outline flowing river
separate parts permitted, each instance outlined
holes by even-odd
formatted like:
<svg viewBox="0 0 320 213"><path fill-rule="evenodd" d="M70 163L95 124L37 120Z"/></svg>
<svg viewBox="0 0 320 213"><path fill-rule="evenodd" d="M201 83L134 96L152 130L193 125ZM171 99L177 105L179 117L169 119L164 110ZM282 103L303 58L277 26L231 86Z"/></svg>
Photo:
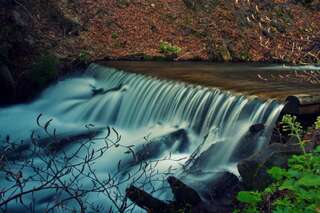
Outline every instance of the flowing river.
<svg viewBox="0 0 320 213"><path fill-rule="evenodd" d="M274 125L281 111L283 106L276 101L270 100L264 102L257 99L234 95L225 91L172 81L167 81L92 64L85 73L72 76L58 82L47 89L32 103L14 106L0 109L0 139L3 143L16 144L14 148L10 148L14 154L8 161L24 178L32 176L24 187L23 191L32 190L47 179L37 176L32 168L20 166L30 160L35 167L43 168L42 173L49 175L64 166L63 159L77 152L78 161L89 153L102 152L88 167L73 171L72 168L61 178L61 182L74 187L82 187L89 191L82 195L90 206L88 212L94 212L97 207L103 212L107 211L112 207L116 213L124 201L128 206L127 211L139 212L143 211L124 199L125 190L131 183L162 199L169 200L172 196L165 180L168 175L174 175L192 186L201 182L205 183L214 177L217 172L226 170L238 175L236 165L239 160L260 148L269 140ZM56 189L45 188L23 196L22 200L16 199L2 206L11 212L42 212L57 204L57 200L61 200L67 197L66 193L57 193ZM73 142L56 152L32 152L23 147L27 144L35 146L34 140L38 140L37 147L43 143L56 143L49 137L68 138ZM7 192L1 195L1 199L9 198L20 190L8 187L13 184L11 179L4 179L4 173L0 173L0 189ZM104 188L101 192L89 190L93 188L92 173L109 188ZM89 139L85 136L91 132L96 132L87 149L78 148L85 141ZM256 134L248 130L255 124L264 124L265 128ZM71 199L65 202L68 208L77 208L77 202ZM51 170L44 159L51 159L55 166ZM252 139L249 147L247 143L248 138ZM107 181L111 176L113 183ZM197 158L202 159L201 163L197 162ZM2 145L2 150L6 149L6 145ZM77 181L71 182L78 175ZM144 164L146 169L141 169Z"/></svg>

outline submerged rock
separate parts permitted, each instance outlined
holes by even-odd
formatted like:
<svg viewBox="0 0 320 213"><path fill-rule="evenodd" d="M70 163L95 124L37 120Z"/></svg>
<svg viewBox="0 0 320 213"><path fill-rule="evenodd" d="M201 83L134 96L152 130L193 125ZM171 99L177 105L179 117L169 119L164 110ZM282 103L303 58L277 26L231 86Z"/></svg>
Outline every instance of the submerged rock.
<svg viewBox="0 0 320 213"><path fill-rule="evenodd" d="M225 200L231 202L232 198L238 190L240 181L239 180L235 175L231 173L226 171L226 172L219 172L213 182L209 184L211 199L216 200Z"/></svg>
<svg viewBox="0 0 320 213"><path fill-rule="evenodd" d="M155 198L150 194L144 191L133 186L131 186L126 190L126 194L129 199L133 202L140 207L144 209L148 212L155 212L168 213L177 212L200 213L212 213L231 212L231 209L227 209L222 207L213 205L209 203L202 201L197 191L185 184L177 178L170 176L172 177L167 178L175 198L176 199L167 203Z"/></svg>
<svg viewBox="0 0 320 213"><path fill-rule="evenodd" d="M198 178L193 179L193 183L191 184L199 193L204 200L210 203L219 208L227 210L232 210L233 201L237 193L240 191L241 183L238 177L232 173L227 171L223 171L219 172L203 173L198 173ZM207 174L209 178L206 179Z"/></svg>
<svg viewBox="0 0 320 213"><path fill-rule="evenodd" d="M250 132L242 138L235 148L231 156L230 157L230 161L234 162L238 162L240 160L248 158L256 152L258 147L265 145L262 143L266 142L266 138L262 136L261 136L260 132L256 133L252 133Z"/></svg>
<svg viewBox="0 0 320 213"><path fill-rule="evenodd" d="M249 129L251 133L257 133L261 131L265 128L264 124L256 124L252 125Z"/></svg>
<svg viewBox="0 0 320 213"><path fill-rule="evenodd" d="M167 179L175 198L175 201L180 204L185 204L196 205L203 201L202 200L199 195L196 191L189 187L181 181L176 178L172 176Z"/></svg>
<svg viewBox="0 0 320 213"><path fill-rule="evenodd" d="M192 163L189 169L187 169L191 172L195 172L199 171L200 168L204 168L208 166L208 163L209 165L211 161L209 160L215 155L213 154L219 153L219 150L226 144L222 142L218 142L211 145L210 146L207 150L204 151L192 160Z"/></svg>
<svg viewBox="0 0 320 213"><path fill-rule="evenodd" d="M105 94L110 92L114 92L119 91L123 92L127 90L127 87L125 85L121 84L119 84L119 85L113 88L109 89L99 88L94 87L96 86L90 85L92 89L92 96L100 95Z"/></svg>
<svg viewBox="0 0 320 213"><path fill-rule="evenodd" d="M256 189L262 189L269 185L272 181L271 177L267 174L267 170L274 166L285 167L287 166L287 162L290 157L294 154L301 154L302 152L301 148L298 145L280 144L275 143L270 145L265 147L265 148L246 159L241 161L238 165L238 170L241 176L243 183L247 188Z"/></svg>
<svg viewBox="0 0 320 213"><path fill-rule="evenodd" d="M151 141L141 146L137 147L135 151L136 153L136 158L137 158L135 163L149 159L160 157L163 152L166 151L170 150L173 152L177 152L181 153L186 151L188 149L189 143L189 139L187 135L187 133L184 129L180 129L167 135L158 137L150 140Z"/></svg>
<svg viewBox="0 0 320 213"><path fill-rule="evenodd" d="M7 143L1 144L0 149L0 155L5 157L8 160L17 160L33 156L36 150L37 154L41 154L39 152L46 150L52 153L56 153L59 152L68 146L86 139L90 140L100 133L104 128L95 128L95 129L77 132L78 133L67 133L59 135L54 135L41 138L37 138L22 140L18 143L16 142L7 140ZM43 152L46 153L48 152Z"/></svg>

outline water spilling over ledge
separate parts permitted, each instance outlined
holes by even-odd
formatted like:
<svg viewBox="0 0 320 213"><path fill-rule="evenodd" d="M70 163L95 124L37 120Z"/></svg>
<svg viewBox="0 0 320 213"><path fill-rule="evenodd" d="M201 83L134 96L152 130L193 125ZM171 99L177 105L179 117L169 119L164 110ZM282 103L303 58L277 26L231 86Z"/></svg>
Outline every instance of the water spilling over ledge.
<svg viewBox="0 0 320 213"><path fill-rule="evenodd" d="M107 66L125 70L129 72L138 73L159 78L186 82L205 86L218 88L240 94L246 96L255 96L262 100L274 99L286 104L283 113L291 113L299 115L320 114L320 89L319 85L320 79L320 66L295 66L255 64L225 64L197 62L146 62L124 61L107 61L100 63Z"/></svg>
<svg viewBox="0 0 320 213"><path fill-rule="evenodd" d="M282 109L283 105L273 100L262 101L256 98L248 98L216 89L178 82L157 79L138 74L129 73L115 69L92 64L84 74L66 79L50 87L33 103L0 109L0 132L1 138L9 134L12 143L24 140L26 144L30 135L33 130L40 131L36 123L37 116L41 113L48 119L53 118L48 129L55 128L58 134L65 135L86 132L84 125L89 124L96 127L100 131L107 126L112 126L120 133L122 137L119 143L124 146L133 146L139 161L156 161L160 159L167 159L154 164L157 176L165 177L170 174L180 177L192 185L195 180L199 181L212 178L217 171L228 170L237 173L235 165L242 158L260 148L268 141L273 127ZM117 172L120 160L126 169L117 178L122 181L126 173L132 173L139 165L134 157L125 153L127 150L115 145L106 155L96 160L94 167L95 174L99 177L104 178ZM100 205L106 209L113 205L106 196L88 194L87 200ZM162 188L164 183L155 179L148 181L153 185L143 184L145 191L155 188ZM261 123L265 128L257 132L249 132L250 126ZM167 188L154 193L167 199L170 194ZM53 200L48 199L46 203L38 203L36 211L40 211ZM130 182L129 181L119 186L119 190L123 192ZM63 152L71 152L80 142L75 142L72 146ZM84 187L90 183L89 179L84 177L82 180ZM94 147L100 147L104 143L93 141ZM25 208L19 204L12 205L11 208ZM147 153L143 152L147 143L149 147ZM1 187L5 186L6 180L1 180ZM37 156L26 156L26 158L37 158ZM35 197L44 195L39 192ZM46 136L39 133L40 138ZM106 133L102 130L101 137ZM170 159L184 159L179 161ZM145 180L150 176L146 175Z"/></svg>

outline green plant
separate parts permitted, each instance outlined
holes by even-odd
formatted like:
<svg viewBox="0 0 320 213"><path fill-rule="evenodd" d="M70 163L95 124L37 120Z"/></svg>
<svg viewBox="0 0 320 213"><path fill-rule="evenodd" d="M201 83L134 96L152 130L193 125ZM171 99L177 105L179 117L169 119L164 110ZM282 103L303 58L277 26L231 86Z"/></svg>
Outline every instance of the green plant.
<svg viewBox="0 0 320 213"><path fill-rule="evenodd" d="M320 116L318 116L316 121L315 124L315 129L320 129Z"/></svg>
<svg viewBox="0 0 320 213"><path fill-rule="evenodd" d="M31 67L31 71L30 75L31 79L37 86L41 88L45 86L50 82L56 78L58 74L58 67L59 61L57 57L52 54L46 53L42 54L44 55L39 56L39 57Z"/></svg>
<svg viewBox="0 0 320 213"><path fill-rule="evenodd" d="M258 212L293 213L316 213L320 212L320 145L316 149L309 153L304 152L300 155L293 155L288 161L288 168L273 167L268 170L268 174L274 179L274 182L262 191L258 192L254 191L242 191L237 194L237 200L244 204L244 208L240 210L238 209L234 212L240 212L251 213ZM289 131L291 135L297 136L299 142L302 147L304 143L301 138L302 130L301 124L296 121L296 117L288 115L285 115L281 122L285 131ZM320 121L319 117L316 123ZM315 128L319 127L317 123Z"/></svg>
<svg viewBox="0 0 320 213"><path fill-rule="evenodd" d="M240 54L240 59L243 61L250 61L250 56L248 51L247 50L245 51L241 51Z"/></svg>
<svg viewBox="0 0 320 213"><path fill-rule="evenodd" d="M88 53L88 52L83 51L79 53L79 57L78 57L80 62L86 64L90 63L89 62L90 57Z"/></svg>
<svg viewBox="0 0 320 213"><path fill-rule="evenodd" d="M283 127L283 131L288 132L289 132L289 135L297 138L299 144L304 153L306 153L304 147L305 141L301 138L302 132L303 134L303 129L301 125L297 120L296 116L288 115L284 115L282 119L281 123Z"/></svg>
<svg viewBox="0 0 320 213"><path fill-rule="evenodd" d="M160 44L160 51L165 54L168 55L176 55L180 53L182 49L180 47L170 44L172 43L166 42L161 41Z"/></svg>
<svg viewBox="0 0 320 213"><path fill-rule="evenodd" d="M119 36L117 32L112 32L111 35L112 39L117 39Z"/></svg>
<svg viewBox="0 0 320 213"><path fill-rule="evenodd" d="M131 4L131 0L116 0L116 5L121 8L123 8L127 7Z"/></svg>

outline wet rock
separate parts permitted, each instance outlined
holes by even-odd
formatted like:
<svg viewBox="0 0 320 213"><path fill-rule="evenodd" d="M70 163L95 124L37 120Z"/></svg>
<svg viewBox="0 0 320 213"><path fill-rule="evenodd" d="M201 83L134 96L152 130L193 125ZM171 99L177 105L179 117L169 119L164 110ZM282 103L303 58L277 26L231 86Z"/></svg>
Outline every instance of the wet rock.
<svg viewBox="0 0 320 213"><path fill-rule="evenodd" d="M167 152L169 149L172 153L177 152L181 153L186 152L188 148L190 143L189 140L187 133L184 129L180 129L178 130L166 135L158 137L152 139L140 146L137 146L134 150L134 158L127 161L125 164L128 167L136 165L142 161L146 161L144 160L159 158L163 153L165 151Z"/></svg>
<svg viewBox="0 0 320 213"><path fill-rule="evenodd" d="M10 71L8 67L0 62L0 105L3 104L8 104L14 101L15 99L16 88L16 84Z"/></svg>
<svg viewBox="0 0 320 213"><path fill-rule="evenodd" d="M286 143L286 139L284 135L281 132L279 128L281 127L277 127L275 128L274 128L271 136L269 144L276 143L282 143L280 144Z"/></svg>
<svg viewBox="0 0 320 213"><path fill-rule="evenodd" d="M158 137L151 140L150 144L149 151L154 150L154 151L159 150L161 150L161 148L165 148L167 150L172 148L176 149L171 151L176 151L182 153L186 151L187 151L188 148L190 143L189 140L187 133L184 129L179 129L167 135ZM148 146L148 145L149 144L145 145Z"/></svg>
<svg viewBox="0 0 320 213"><path fill-rule="evenodd" d="M191 165L189 169L190 172L196 172L201 168L205 168L210 163L210 159L211 159L214 153L218 153L225 144L221 142L220 142L210 145L210 147L201 153L193 160Z"/></svg>
<svg viewBox="0 0 320 213"><path fill-rule="evenodd" d="M265 128L264 124L256 124L252 125L249 129L251 133L257 133L261 131Z"/></svg>
<svg viewBox="0 0 320 213"><path fill-rule="evenodd" d="M287 162L290 157L294 154L301 154L302 152L301 148L297 145L281 144L274 143L266 147L259 152L256 153L250 157L246 159L241 161L238 165L238 170L245 186L249 188L256 189L262 189L272 182L271 177L267 174L267 170L274 166L285 167L287 166Z"/></svg>
<svg viewBox="0 0 320 213"><path fill-rule="evenodd" d="M191 206L197 205L202 202L202 201L199 195L196 191L189 187L181 181L176 178L172 176L169 176L167 180L170 185L172 192L174 195L175 201L180 204L186 204L193 205Z"/></svg>
<svg viewBox="0 0 320 213"><path fill-rule="evenodd" d="M241 184L237 176L227 171L220 172L208 174L210 178L206 179L206 173L201 174L201 173L198 174L199 178L195 180L192 186L198 191L202 198L215 206L226 209L232 209L232 204L233 200L236 195L240 190Z"/></svg>
<svg viewBox="0 0 320 213"><path fill-rule="evenodd" d="M92 89L92 96L101 95L103 95L107 93L120 91L123 92L127 90L127 89L121 82L119 85L113 88L109 89L100 88L96 88L94 85L90 85Z"/></svg>
<svg viewBox="0 0 320 213"><path fill-rule="evenodd" d="M285 142L286 144L291 145L298 145L299 143L299 141L297 137L293 136L289 136Z"/></svg>
<svg viewBox="0 0 320 213"><path fill-rule="evenodd" d="M238 192L239 186L239 179L233 174L229 172L220 172L216 177L213 182L209 184L211 199L216 200L222 200L231 201L233 196Z"/></svg>
<svg viewBox="0 0 320 213"><path fill-rule="evenodd" d="M138 206L143 209L144 209L148 212L156 212L160 210L165 213L167 212L169 213L169 205L164 202L154 197L148 193L134 186L130 186L130 187L126 189L126 196L133 202Z"/></svg>
<svg viewBox="0 0 320 213"><path fill-rule="evenodd" d="M162 201L154 197L148 193L134 186L130 186L126 191L126 196L133 202L140 207L144 209L148 212L153 212L170 213L177 212L200 213L212 213L231 212L231 210L217 206L212 205L209 203L202 201L198 193L193 189L174 177L169 177L168 180L169 183L175 198L175 200L168 203Z"/></svg>
<svg viewBox="0 0 320 213"><path fill-rule="evenodd" d="M77 133L70 133L52 136L41 138L37 138L33 140L29 139L25 140L21 140L20 142L12 141L7 140L7 143L0 144L0 155L5 157L8 160L17 160L29 157L35 154L35 150L37 150L37 154L40 154L40 151L48 151L52 153L56 153L62 150L66 147L77 142L79 142L85 139L90 140L99 134L104 128L95 128L91 130L81 131ZM35 148L35 144L37 147L39 148Z"/></svg>
<svg viewBox="0 0 320 213"><path fill-rule="evenodd" d="M257 124L252 126L251 126L248 133L242 138L235 148L230 158L231 161L236 162L243 159L247 158L253 154L254 154L258 147L265 145L262 143L266 142L266 138L262 135L264 127L264 125L262 124Z"/></svg>

